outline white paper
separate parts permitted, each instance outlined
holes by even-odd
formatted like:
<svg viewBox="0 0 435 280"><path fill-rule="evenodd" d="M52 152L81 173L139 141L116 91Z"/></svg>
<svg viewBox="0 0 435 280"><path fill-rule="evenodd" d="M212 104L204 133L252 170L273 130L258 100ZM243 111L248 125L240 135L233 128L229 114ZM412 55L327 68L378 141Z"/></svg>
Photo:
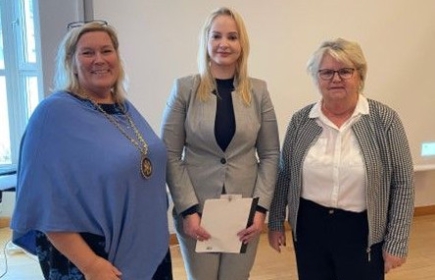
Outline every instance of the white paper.
<svg viewBox="0 0 435 280"><path fill-rule="evenodd" d="M242 243L237 235L238 232L246 228L254 199L255 198L244 198L240 195L224 195L219 199L209 199L205 201L201 222L201 226L211 235L211 239L204 241L197 241L196 246L196 252L216 252L237 253L241 253Z"/></svg>

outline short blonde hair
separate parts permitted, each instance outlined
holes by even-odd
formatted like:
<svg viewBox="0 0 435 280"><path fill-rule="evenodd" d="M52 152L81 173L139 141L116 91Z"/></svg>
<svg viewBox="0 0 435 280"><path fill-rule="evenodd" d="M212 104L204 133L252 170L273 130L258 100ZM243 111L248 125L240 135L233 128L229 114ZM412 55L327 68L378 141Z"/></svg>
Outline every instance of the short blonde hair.
<svg viewBox="0 0 435 280"><path fill-rule="evenodd" d="M320 46L313 54L309 60L307 64L307 69L310 74L317 85L318 85L318 73L321 62L325 54L329 54L335 59L345 64L352 65L355 67L360 77L361 82L359 88L360 94L364 88L367 71L367 63L364 56L363 52L359 44L355 42L350 41L340 38L336 38L338 39L328 41L324 41Z"/></svg>

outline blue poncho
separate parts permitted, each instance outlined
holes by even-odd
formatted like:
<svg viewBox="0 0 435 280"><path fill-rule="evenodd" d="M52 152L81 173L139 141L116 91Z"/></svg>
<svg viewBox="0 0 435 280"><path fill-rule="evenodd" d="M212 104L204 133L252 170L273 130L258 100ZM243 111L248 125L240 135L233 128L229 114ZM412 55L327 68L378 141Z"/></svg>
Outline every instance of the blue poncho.
<svg viewBox="0 0 435 280"><path fill-rule="evenodd" d="M123 104L149 146L148 154L154 169L151 178L145 179L141 176L140 169L141 156L137 148L99 111L88 101L79 99L66 92L56 92L41 102L30 119L21 143L17 188L17 200L11 223L13 234L13 242L30 252L35 252L35 230L46 232L87 232L104 236L109 259L123 274L122 280L150 279L167 252L169 237L167 218L168 201L165 183L166 161L166 151L163 144L146 121L128 101ZM113 115L129 135L135 136L123 115Z"/></svg>

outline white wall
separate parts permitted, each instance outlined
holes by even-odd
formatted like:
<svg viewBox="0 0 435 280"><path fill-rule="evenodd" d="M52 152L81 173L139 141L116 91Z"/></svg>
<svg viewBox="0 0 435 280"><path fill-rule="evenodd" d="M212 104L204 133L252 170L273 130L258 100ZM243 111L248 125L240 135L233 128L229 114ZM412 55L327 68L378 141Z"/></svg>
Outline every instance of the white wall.
<svg viewBox="0 0 435 280"><path fill-rule="evenodd" d="M74 21L84 20L84 0L39 0L38 8L40 23L41 46L43 85L45 95L49 94L52 87L53 76L55 65L55 57L59 43L67 31L67 24Z"/></svg>
<svg viewBox="0 0 435 280"><path fill-rule="evenodd" d="M324 39L343 37L360 42L367 58L369 68L365 95L369 97L382 101L399 111L408 134L415 164L435 164L435 157L424 158L420 156L421 142L435 141L435 114L433 109L435 85L433 62L435 58L435 23L433 16L435 0L421 0L410 2L406 0L374 0L360 1L338 0L321 1L289 0L262 1L258 0L203 1L189 0L178 1L168 0L129 0L125 1L103 0L94 0L94 17L108 20L119 32L122 51L131 80L130 97L146 116L155 128L159 130L162 111L173 80L177 77L196 72L196 57L198 33L203 22L211 10L219 6L228 4L236 8L245 18L251 41L250 69L251 75L267 80L277 113L280 131L283 136L289 117L299 108L318 99L318 94L305 70L305 65L310 55Z"/></svg>
<svg viewBox="0 0 435 280"><path fill-rule="evenodd" d="M276 109L281 137L283 137L290 116L299 108L318 99L318 95L304 67L309 56L323 40L339 37L359 41L365 53L369 67L365 95L384 102L398 111L402 118L410 140L415 164L434 164L435 158L426 159L419 157L419 147L421 141L435 141L435 113L433 109L435 89L434 69L435 53L435 23L433 16L435 1L431 0L408 1L404 0L372 0L360 1L338 0L319 1L299 0L274 0L270 1L256 0L225 0L220 1L204 0L123 0L92 0L85 0L95 19L105 19L118 30L126 69L131 81L129 97L148 120L156 131L160 131L161 115L172 84L175 78L196 72L196 56L199 31L207 15L216 7L226 5L236 8L245 19L251 43L250 68L251 75L266 80ZM435 171L424 171L416 173L416 206L435 205ZM55 42L60 31L52 31L53 28L64 28L65 24L54 24L54 18L62 18L61 12L67 12L71 7L64 6L71 0L40 0L45 6L50 3L57 6L56 12L46 12L40 17L50 24L43 27L45 39ZM9 197L6 193L3 215L7 215ZM47 70L44 75L51 81L52 70ZM54 53L48 53L47 67ZM64 22L72 21L65 17Z"/></svg>
<svg viewBox="0 0 435 280"><path fill-rule="evenodd" d="M193 0L128 0L124 1L108 0L93 0L94 18L105 19L118 30L121 44L121 50L131 82L129 97L157 131L160 131L161 115L174 78L197 72L196 56L199 31L207 15L215 8L226 5L236 8L245 19L251 43L250 75L267 80L278 118L280 133L283 138L289 118L296 110L309 103L317 100L319 96L305 70L305 63L322 40L341 37L359 42L364 50L369 67L365 95L386 103L398 111L404 123L410 142L415 164L433 166L435 158L420 158L420 144L425 141L435 141L435 112L432 108L435 103L435 69L433 65L435 58L435 23L433 16L435 1L429 0L410 1L406 0L368 0L364 1L332 0L325 1L285 0L264 1L260 0L233 0L229 1ZM435 205L435 171L428 170L416 173L416 206Z"/></svg>

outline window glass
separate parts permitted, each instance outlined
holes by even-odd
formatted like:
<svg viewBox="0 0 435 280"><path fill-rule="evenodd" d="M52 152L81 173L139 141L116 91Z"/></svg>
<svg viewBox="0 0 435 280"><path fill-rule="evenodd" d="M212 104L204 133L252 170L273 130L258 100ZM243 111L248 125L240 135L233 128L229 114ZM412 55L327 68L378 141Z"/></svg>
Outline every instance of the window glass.
<svg viewBox="0 0 435 280"><path fill-rule="evenodd" d="M7 95L6 94L5 77L0 75L0 165L7 164L11 164L11 150L10 139L9 124Z"/></svg>
<svg viewBox="0 0 435 280"><path fill-rule="evenodd" d="M25 57L26 62L34 63L36 62L35 35L34 21L33 12L33 0L23 0L23 19L24 21L23 38Z"/></svg>
<svg viewBox="0 0 435 280"><path fill-rule="evenodd" d="M1 0L0 3L0 168L10 165L15 165L18 160L19 146L23 132L30 116L40 100L39 92L42 87L38 84L42 82L40 70L40 54L38 42L39 31L37 30L38 22L34 21L38 19L37 9L38 5L36 0L13 0L5 1Z"/></svg>
<svg viewBox="0 0 435 280"><path fill-rule="evenodd" d="M25 86L25 91L27 94L27 117L28 119L33 112L39 102L38 84L38 80L36 76L31 76L33 77L26 77Z"/></svg>
<svg viewBox="0 0 435 280"><path fill-rule="evenodd" d="M10 164L11 162L10 136L9 127L8 106L5 80L4 71L1 71L2 75L0 75L0 165L5 164ZM4 70L5 65L4 64L4 58L3 37L1 15L0 13L0 69Z"/></svg>
<svg viewBox="0 0 435 280"><path fill-rule="evenodd" d="M4 69L5 66L4 61L4 55L3 38L2 25L1 16L1 12L0 14L0 69Z"/></svg>

